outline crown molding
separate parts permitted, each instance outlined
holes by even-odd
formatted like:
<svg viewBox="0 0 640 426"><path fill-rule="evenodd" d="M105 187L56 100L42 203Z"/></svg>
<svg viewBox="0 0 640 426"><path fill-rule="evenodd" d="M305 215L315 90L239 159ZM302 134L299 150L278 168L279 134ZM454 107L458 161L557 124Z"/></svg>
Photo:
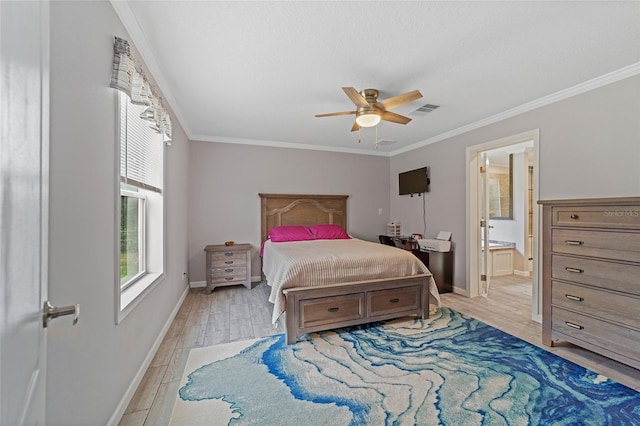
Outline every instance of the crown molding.
<svg viewBox="0 0 640 426"><path fill-rule="evenodd" d="M593 90L624 79L630 77L640 74L640 61L633 64L554 93L494 115L458 128L427 139L397 150L390 152L390 157L404 153L474 130L497 122L577 95Z"/></svg>
<svg viewBox="0 0 640 426"><path fill-rule="evenodd" d="M128 2L120 0L110 0L111 4L119 17L159 88L174 114L182 126L189 140L209 142L226 143L322 151L327 151L388 157L392 157L459 135L544 106L581 94L635 75L640 74L640 62L638 62L584 82L494 115L443 133L394 151L386 152L314 145L263 140L199 135L193 135L183 115L155 58L144 34Z"/></svg>
<svg viewBox="0 0 640 426"><path fill-rule="evenodd" d="M152 75L155 82L169 106L171 110L179 122L189 139L191 139L191 131L172 93L165 77L153 54L150 46L145 35L140 26L130 6L128 1L116 0L110 0L111 4L126 30L137 51Z"/></svg>
<svg viewBox="0 0 640 426"><path fill-rule="evenodd" d="M216 143L222 143L238 145L249 145L270 147L296 149L333 152L375 156L390 157L390 152L373 151L358 149L305 144L263 140L215 136L199 135L193 135L192 141L196 141Z"/></svg>

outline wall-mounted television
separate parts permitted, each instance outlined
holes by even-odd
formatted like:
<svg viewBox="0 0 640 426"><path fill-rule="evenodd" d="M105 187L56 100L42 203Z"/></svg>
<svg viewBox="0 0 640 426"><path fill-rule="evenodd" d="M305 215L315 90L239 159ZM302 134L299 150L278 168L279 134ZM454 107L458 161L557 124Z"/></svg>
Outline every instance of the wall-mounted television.
<svg viewBox="0 0 640 426"><path fill-rule="evenodd" d="M430 188L429 167L421 168L405 172L399 174L399 195L420 194L425 192L429 192Z"/></svg>

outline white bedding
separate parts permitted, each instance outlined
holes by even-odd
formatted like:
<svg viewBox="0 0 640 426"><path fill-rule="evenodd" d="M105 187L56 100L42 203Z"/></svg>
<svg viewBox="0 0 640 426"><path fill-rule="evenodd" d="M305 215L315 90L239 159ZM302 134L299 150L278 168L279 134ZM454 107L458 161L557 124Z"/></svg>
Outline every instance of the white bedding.
<svg viewBox="0 0 640 426"><path fill-rule="evenodd" d="M272 321L274 324L285 309L285 299L282 290L288 288L314 286L412 275L430 273L423 263L410 252L402 249L352 238L336 240L320 240L274 243L270 241L265 242L263 256L263 271L271 290L269 301L274 304ZM435 282L431 276L429 286L431 298L440 307L440 298Z"/></svg>

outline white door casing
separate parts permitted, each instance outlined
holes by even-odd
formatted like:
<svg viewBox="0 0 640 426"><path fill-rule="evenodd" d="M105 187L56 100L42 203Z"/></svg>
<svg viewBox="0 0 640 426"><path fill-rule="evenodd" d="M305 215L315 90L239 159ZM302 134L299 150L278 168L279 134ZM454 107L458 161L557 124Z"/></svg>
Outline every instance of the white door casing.
<svg viewBox="0 0 640 426"><path fill-rule="evenodd" d="M528 141L533 141L533 201L534 205L533 214L533 248L532 318L535 322L541 322L541 287L539 281L541 274L541 252L540 219L539 208L536 203L539 198L539 154L540 132L539 128L525 132L472 146L466 148L466 162L467 166L466 175L467 183L466 187L467 197L466 203L467 223L466 229L467 247L467 287L466 296L475 298L481 294L481 289L479 277L480 263L480 256L477 252L481 244L479 228L480 219L478 193L479 179L480 153L491 150Z"/></svg>
<svg viewBox="0 0 640 426"><path fill-rule="evenodd" d="M488 170L489 164L488 157L486 152L480 152L480 166L477 171L478 175L478 206L480 217L479 227L480 231L480 246L478 247L479 263L479 268L480 292L482 296L488 296L490 284L489 259L489 231L490 227L489 222L489 193Z"/></svg>
<svg viewBox="0 0 640 426"><path fill-rule="evenodd" d="M0 197L0 398L0 425L45 424L46 332L42 322L42 307L47 295L49 124L49 4L45 2L0 2L0 55L1 59L0 86L0 169L1 176Z"/></svg>

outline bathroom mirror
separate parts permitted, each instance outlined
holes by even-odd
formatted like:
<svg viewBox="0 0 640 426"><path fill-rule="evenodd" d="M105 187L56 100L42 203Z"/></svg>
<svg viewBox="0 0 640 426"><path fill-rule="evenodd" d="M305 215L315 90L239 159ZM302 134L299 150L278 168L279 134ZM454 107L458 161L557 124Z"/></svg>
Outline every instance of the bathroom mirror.
<svg viewBox="0 0 640 426"><path fill-rule="evenodd" d="M505 154L503 159L491 160L488 170L489 202L489 209L490 219L496 219L513 220L513 154Z"/></svg>

